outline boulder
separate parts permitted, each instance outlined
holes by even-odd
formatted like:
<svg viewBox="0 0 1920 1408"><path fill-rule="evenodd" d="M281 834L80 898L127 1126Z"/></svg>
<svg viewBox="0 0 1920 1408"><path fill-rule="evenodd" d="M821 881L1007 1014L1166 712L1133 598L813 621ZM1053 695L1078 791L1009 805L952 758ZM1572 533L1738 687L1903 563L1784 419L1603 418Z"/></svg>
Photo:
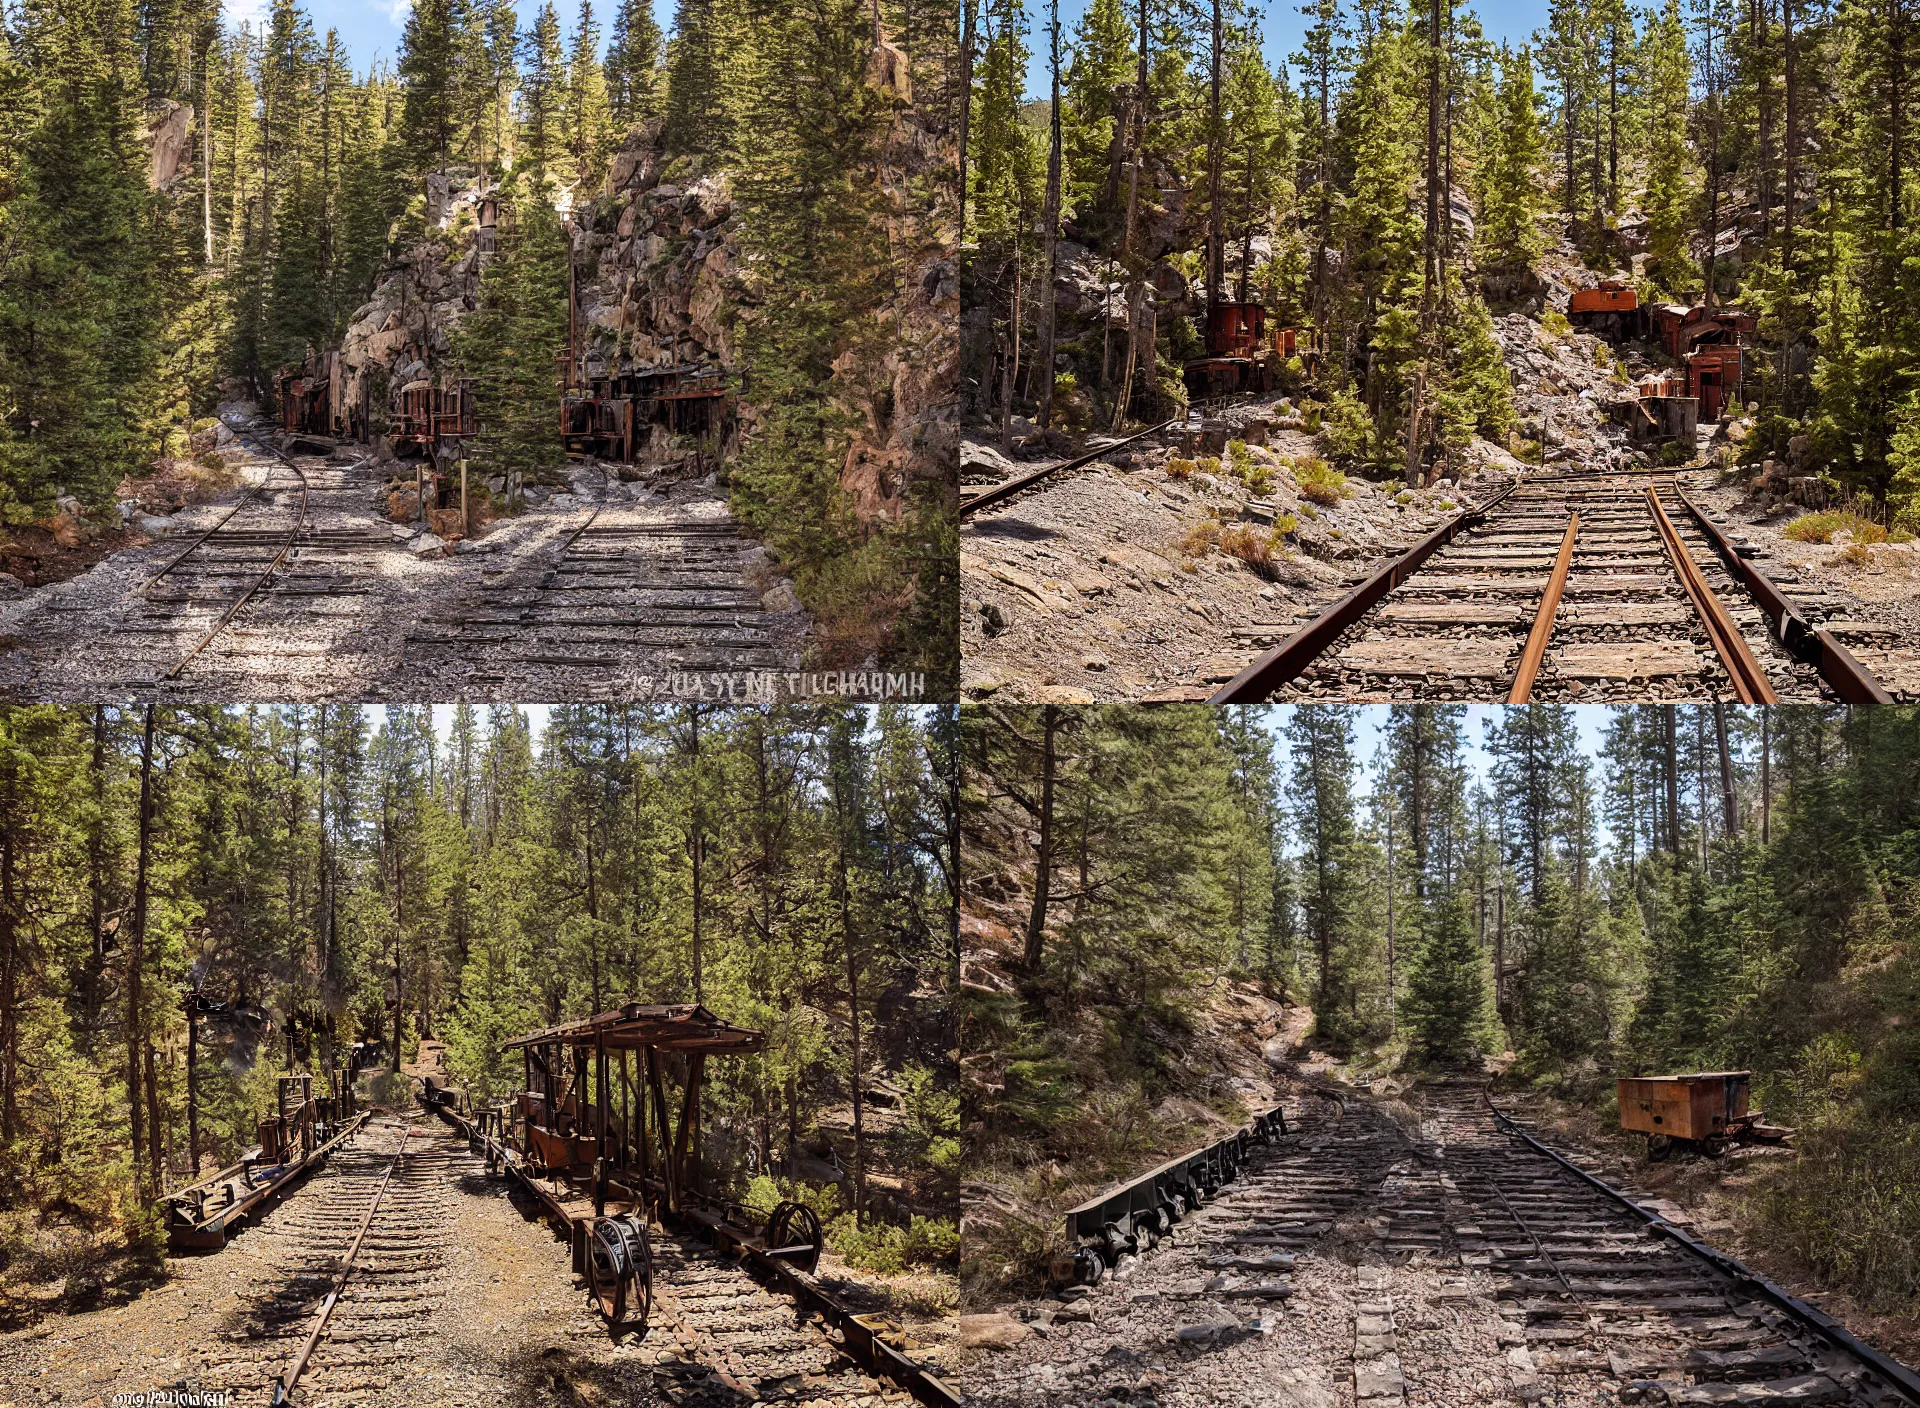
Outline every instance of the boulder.
<svg viewBox="0 0 1920 1408"><path fill-rule="evenodd" d="M0 572L0 594L10 593L25 589L25 583L18 577L10 573Z"/></svg>
<svg viewBox="0 0 1920 1408"><path fill-rule="evenodd" d="M408 552L417 559L431 559L443 556L448 545L445 540L432 533L423 533L409 544Z"/></svg>
<svg viewBox="0 0 1920 1408"><path fill-rule="evenodd" d="M157 538L165 536L171 532L173 525L170 519L161 516L148 514L137 514L134 518L131 526L144 535L150 538Z"/></svg>
<svg viewBox="0 0 1920 1408"><path fill-rule="evenodd" d="M762 606L766 611L777 614L797 610L800 604L790 582L783 581L762 596L761 601Z"/></svg>
<svg viewBox="0 0 1920 1408"><path fill-rule="evenodd" d="M1033 1333L1031 1327L1004 1313L991 1313L959 1316L957 1320L958 1344L963 1349L1007 1350L1016 1347Z"/></svg>

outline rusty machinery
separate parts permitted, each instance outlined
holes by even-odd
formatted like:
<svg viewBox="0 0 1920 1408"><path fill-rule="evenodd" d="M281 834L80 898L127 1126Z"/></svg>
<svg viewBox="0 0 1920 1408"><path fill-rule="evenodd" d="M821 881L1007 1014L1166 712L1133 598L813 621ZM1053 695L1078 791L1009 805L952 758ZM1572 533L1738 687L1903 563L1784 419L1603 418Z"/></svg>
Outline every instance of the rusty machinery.
<svg viewBox="0 0 1920 1408"><path fill-rule="evenodd" d="M567 450L625 464L637 463L644 452L653 426L663 426L669 433L693 436L704 444L717 441L724 433L729 407L727 380L721 369L710 364L684 363L583 378L566 377L561 396L559 430Z"/></svg>
<svg viewBox="0 0 1920 1408"><path fill-rule="evenodd" d="M1677 1149L1690 1149L1717 1157L1730 1143L1781 1143L1791 1136L1793 1130L1763 1123L1763 1112L1749 1110L1749 1070L1654 1077L1619 1078L1616 1086L1621 1129L1645 1135L1650 1159L1661 1160Z"/></svg>
<svg viewBox="0 0 1920 1408"><path fill-rule="evenodd" d="M1066 1231L1074 1249L1051 1263L1048 1278L1056 1284L1092 1284L1116 1267L1121 1256L1145 1251L1173 1229L1180 1220L1212 1201L1220 1189L1240 1176L1256 1146L1277 1144L1288 1132L1283 1111L1275 1106L1228 1136L1161 1165L1076 1206L1065 1213Z"/></svg>
<svg viewBox="0 0 1920 1408"><path fill-rule="evenodd" d="M1205 355L1183 363L1183 379L1192 402L1241 393L1263 393L1274 389L1280 368L1297 355L1310 373L1316 370L1326 351L1325 334L1313 329L1266 328L1266 310L1261 304L1222 301L1211 306L1206 317Z"/></svg>
<svg viewBox="0 0 1920 1408"><path fill-rule="evenodd" d="M839 1335L839 1346L866 1370L892 1378L933 1408L957 1408L958 1396L905 1354L878 1318L845 1310L814 1278L825 1240L818 1216L801 1202L781 1202L757 1230L743 1206L712 1191L702 1170L699 1109L708 1056L747 1054L764 1048L765 1033L728 1024L699 1004L628 1004L579 1021L532 1032L501 1045L523 1053L524 1088L506 1100L475 1107L466 1094L433 1077L423 1081L422 1101L463 1132L489 1168L511 1176L569 1236L575 1271L585 1279L593 1303L612 1325L644 1322L652 1303L652 1224L693 1230L789 1295Z"/></svg>
<svg viewBox="0 0 1920 1408"><path fill-rule="evenodd" d="M1613 343L1645 336L1648 325L1646 308L1641 305L1636 290L1621 280L1604 280L1596 288L1576 290L1571 294L1567 316L1570 324L1589 330Z"/></svg>
<svg viewBox="0 0 1920 1408"><path fill-rule="evenodd" d="M203 1179L163 1196L161 1204L170 1244L176 1250L212 1250L224 1245L229 1235L293 1182L320 1165L337 1146L351 1136L366 1116L356 1110L350 1074L336 1069L327 1073L322 1094L314 1095L314 1076L302 1074L278 1078L276 1111L258 1122L258 1144L238 1161Z"/></svg>
<svg viewBox="0 0 1920 1408"><path fill-rule="evenodd" d="M311 354L303 364L282 369L275 378L275 391L280 410L280 429L287 435L323 441L366 441L374 432L373 375L361 376L357 394L338 350ZM404 457L446 458L457 448L456 443L477 434L477 420L470 378L442 377L439 382L419 378L402 388L385 427L396 453ZM408 351L416 360L425 354L415 345Z"/></svg>

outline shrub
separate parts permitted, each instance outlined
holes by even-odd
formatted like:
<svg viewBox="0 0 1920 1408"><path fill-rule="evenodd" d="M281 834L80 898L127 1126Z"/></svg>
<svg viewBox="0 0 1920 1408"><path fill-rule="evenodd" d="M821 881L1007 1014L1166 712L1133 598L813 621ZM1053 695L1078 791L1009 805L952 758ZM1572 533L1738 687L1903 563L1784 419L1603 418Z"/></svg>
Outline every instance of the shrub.
<svg viewBox="0 0 1920 1408"><path fill-rule="evenodd" d="M1248 490L1255 494L1264 494L1270 492L1274 484L1274 473L1270 466L1256 464L1250 466L1243 478Z"/></svg>
<svg viewBox="0 0 1920 1408"><path fill-rule="evenodd" d="M1676 440L1661 446L1657 458L1661 464L1669 466L1683 464L1694 458L1694 446L1684 441Z"/></svg>
<svg viewBox="0 0 1920 1408"><path fill-rule="evenodd" d="M1194 460L1176 457L1169 459L1165 467L1165 471L1169 478L1184 480L1188 478L1195 472L1196 465Z"/></svg>
<svg viewBox="0 0 1920 1408"><path fill-rule="evenodd" d="M1855 546L1889 541L1889 532L1873 520L1853 510L1830 510L1801 515L1783 529L1783 536L1796 541L1821 544L1829 543L1838 532L1849 533Z"/></svg>
<svg viewBox="0 0 1920 1408"><path fill-rule="evenodd" d="M1228 441L1226 448L1227 454L1227 462L1231 472L1237 477L1244 479L1254 467L1251 453L1245 441L1240 439Z"/></svg>
<svg viewBox="0 0 1920 1408"><path fill-rule="evenodd" d="M1324 506L1332 506L1340 502L1346 488L1346 476L1316 456L1306 456L1295 463L1294 475L1302 497Z"/></svg>
<svg viewBox="0 0 1920 1408"><path fill-rule="evenodd" d="M1548 311L1542 316L1540 325L1543 331L1554 336L1565 336L1571 333L1572 327L1567 317L1558 311Z"/></svg>
<svg viewBox="0 0 1920 1408"><path fill-rule="evenodd" d="M1203 557L1220 544L1221 524L1213 518L1207 518L1191 527L1179 543L1179 552L1190 557Z"/></svg>
<svg viewBox="0 0 1920 1408"><path fill-rule="evenodd" d="M1196 460L1196 468L1200 471L1218 477L1221 470L1221 462L1218 456L1210 456Z"/></svg>
<svg viewBox="0 0 1920 1408"><path fill-rule="evenodd" d="M1864 568L1870 565L1872 555L1871 548L1865 543L1856 541L1846 546L1836 557L1836 561L1855 568Z"/></svg>
<svg viewBox="0 0 1920 1408"><path fill-rule="evenodd" d="M1336 392L1318 428L1318 437L1322 451L1336 460L1353 461L1364 457L1373 438L1373 421L1364 403L1347 391Z"/></svg>
<svg viewBox="0 0 1920 1408"><path fill-rule="evenodd" d="M1237 525L1224 530L1219 537L1220 551L1244 562L1257 573L1264 576L1271 575L1274 548L1278 545L1275 538L1249 527Z"/></svg>

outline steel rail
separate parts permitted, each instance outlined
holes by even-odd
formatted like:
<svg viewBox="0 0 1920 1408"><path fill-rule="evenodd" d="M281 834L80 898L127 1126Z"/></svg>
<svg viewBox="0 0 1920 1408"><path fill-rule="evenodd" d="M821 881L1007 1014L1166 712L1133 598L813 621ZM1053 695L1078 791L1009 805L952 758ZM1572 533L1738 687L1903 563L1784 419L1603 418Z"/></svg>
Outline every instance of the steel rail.
<svg viewBox="0 0 1920 1408"><path fill-rule="evenodd" d="M1555 1149L1521 1130L1513 1118L1486 1098L1499 1130L1520 1140L1647 1224L1654 1232L1665 1237L1735 1281L1737 1286L1774 1304L1807 1325L1834 1346L1858 1360L1916 1404L1920 1406L1920 1374L1859 1340L1835 1319L1757 1273L1743 1263L1711 1247L1582 1168Z"/></svg>
<svg viewBox="0 0 1920 1408"><path fill-rule="evenodd" d="M1646 492L1648 504L1674 567L1733 683L1736 696L1742 704L1770 704L1779 702L1764 672L1737 627L1695 563L1660 502L1657 491L1650 485Z"/></svg>
<svg viewBox="0 0 1920 1408"><path fill-rule="evenodd" d="M1209 698L1212 704L1264 702L1279 688L1297 676L1375 604L1417 572L1427 559L1461 532L1481 525L1489 512L1521 486L1522 480L1518 478L1480 505L1459 513L1395 560L1369 576L1344 597L1288 639L1267 652Z"/></svg>
<svg viewBox="0 0 1920 1408"><path fill-rule="evenodd" d="M276 1382L271 1402L273 1408L280 1408L290 1402L291 1396L314 1351L352 1271L366 1233L402 1156L414 1127L409 1125L370 1202L333 1284L323 1301L313 1327L291 1365Z"/></svg>
<svg viewBox="0 0 1920 1408"><path fill-rule="evenodd" d="M260 576L246 588L221 619L198 640L179 661L163 674L162 679L176 679L197 656L237 615L248 603L259 589L270 581L290 552L305 524L310 491L310 485L304 472L282 451L268 446L269 451L284 461L300 481L300 502L285 541Z"/></svg>
<svg viewBox="0 0 1920 1408"><path fill-rule="evenodd" d="M1546 650L1570 569L1572 555L1579 524L1579 514L1570 514L1568 525L1522 655L1521 661L1507 703L1520 704L1529 702L1533 685Z"/></svg>
<svg viewBox="0 0 1920 1408"><path fill-rule="evenodd" d="M1705 536L1731 576L1743 586L1768 619L1770 628L1784 649L1801 662L1813 665L1845 703L1893 704L1893 697L1862 662L1824 627L1818 627L1799 612L1763 570L1746 560L1697 503L1675 484L1676 496Z"/></svg>
<svg viewBox="0 0 1920 1408"><path fill-rule="evenodd" d="M1023 489L1051 475L1078 467L1103 457L1116 449L1185 421L1185 417L1175 417L1116 441L1110 442L1077 457L1038 468L964 499L959 504L958 513L961 518L1002 501Z"/></svg>

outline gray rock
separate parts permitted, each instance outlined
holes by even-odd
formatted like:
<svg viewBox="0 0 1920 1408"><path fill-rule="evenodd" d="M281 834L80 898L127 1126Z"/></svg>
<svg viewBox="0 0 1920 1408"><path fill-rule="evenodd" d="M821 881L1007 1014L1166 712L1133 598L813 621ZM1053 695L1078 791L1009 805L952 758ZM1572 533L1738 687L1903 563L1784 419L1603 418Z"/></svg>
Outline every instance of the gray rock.
<svg viewBox="0 0 1920 1408"><path fill-rule="evenodd" d="M414 557L423 559L441 557L448 546L444 540L434 533L423 533L409 545L409 551Z"/></svg>
<svg viewBox="0 0 1920 1408"><path fill-rule="evenodd" d="M170 519L156 515L137 514L133 521L133 526L140 532L149 537L162 537L169 534L174 526Z"/></svg>
<svg viewBox="0 0 1920 1408"><path fill-rule="evenodd" d="M982 1348L996 1350L1005 1350L1013 1348L1032 1334L1031 1328L1003 1313L958 1316L958 1342L962 1348Z"/></svg>
<svg viewBox="0 0 1920 1408"><path fill-rule="evenodd" d="M1239 1328L1238 1322L1208 1322L1180 1327L1176 1332L1176 1339L1185 1343L1204 1344L1216 1342L1223 1334Z"/></svg>
<svg viewBox="0 0 1920 1408"><path fill-rule="evenodd" d="M9 593L25 589L25 583L19 578L10 573L0 572L0 593Z"/></svg>
<svg viewBox="0 0 1920 1408"><path fill-rule="evenodd" d="M1053 1318L1053 1323L1059 1324L1076 1323L1093 1323L1093 1311L1090 1305L1082 1301L1060 1307Z"/></svg>
<svg viewBox="0 0 1920 1408"><path fill-rule="evenodd" d="M1057 1294L1058 1299L1069 1304L1083 1300L1092 1295L1093 1291L1091 1287L1083 1285L1073 1285L1062 1288Z"/></svg>
<svg viewBox="0 0 1920 1408"><path fill-rule="evenodd" d="M761 597L762 609L775 614L797 610L800 605L791 583L784 580Z"/></svg>

